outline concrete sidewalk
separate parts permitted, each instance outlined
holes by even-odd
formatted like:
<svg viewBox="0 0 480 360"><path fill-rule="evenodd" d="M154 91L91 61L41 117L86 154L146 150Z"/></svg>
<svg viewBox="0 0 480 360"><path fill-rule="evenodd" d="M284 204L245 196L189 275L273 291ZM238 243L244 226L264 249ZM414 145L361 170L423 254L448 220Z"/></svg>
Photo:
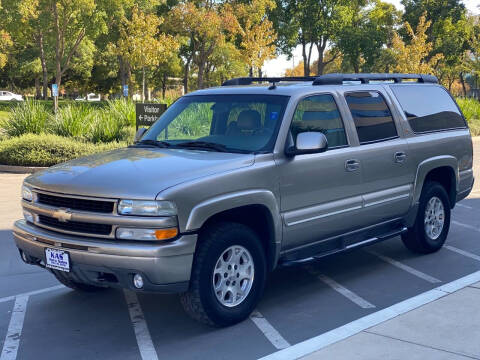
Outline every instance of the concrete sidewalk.
<svg viewBox="0 0 480 360"><path fill-rule="evenodd" d="M480 359L480 282L478 282L404 314L360 332L355 335L326 347L303 358L308 360L327 359L347 359L351 360L360 359L364 360L381 359L435 360L448 359Z"/></svg>

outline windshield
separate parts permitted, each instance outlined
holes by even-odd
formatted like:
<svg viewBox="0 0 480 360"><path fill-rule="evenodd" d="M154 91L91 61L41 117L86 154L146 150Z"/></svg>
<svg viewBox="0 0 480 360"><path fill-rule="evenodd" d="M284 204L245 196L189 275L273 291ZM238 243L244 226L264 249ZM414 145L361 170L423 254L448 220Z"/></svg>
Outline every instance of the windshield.
<svg viewBox="0 0 480 360"><path fill-rule="evenodd" d="M181 98L170 107L151 127L138 144L154 145L162 147L187 148L195 148L210 151L239 152L267 152L272 151L280 123L289 97L276 95L255 95L234 95L188 96Z"/></svg>

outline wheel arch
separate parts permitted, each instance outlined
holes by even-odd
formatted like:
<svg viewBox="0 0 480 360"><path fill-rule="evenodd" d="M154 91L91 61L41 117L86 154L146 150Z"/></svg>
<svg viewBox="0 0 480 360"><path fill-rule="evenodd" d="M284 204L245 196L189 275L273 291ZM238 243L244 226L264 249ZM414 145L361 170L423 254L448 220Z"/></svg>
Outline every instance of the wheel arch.
<svg viewBox="0 0 480 360"><path fill-rule="evenodd" d="M458 163L456 158L452 156L441 156L429 159L428 159L419 164L417 169L416 178L414 186L414 204L418 203L424 185L426 181L435 181L443 185L449 197L451 208L454 207L456 200L456 195L458 191L459 178Z"/></svg>
<svg viewBox="0 0 480 360"><path fill-rule="evenodd" d="M256 231L262 241L267 258L268 270L274 269L277 263L280 251L282 232L279 209L276 198L272 192L265 190L250 190L223 195L203 202L194 207L188 218L185 229L187 231L195 231L201 234L202 230L216 222L225 221L230 221L244 224Z"/></svg>

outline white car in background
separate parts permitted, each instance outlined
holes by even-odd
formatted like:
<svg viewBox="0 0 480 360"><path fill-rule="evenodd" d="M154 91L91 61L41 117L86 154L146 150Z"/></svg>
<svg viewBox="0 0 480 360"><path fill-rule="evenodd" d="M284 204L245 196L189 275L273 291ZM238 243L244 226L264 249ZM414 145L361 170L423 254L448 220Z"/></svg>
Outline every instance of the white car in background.
<svg viewBox="0 0 480 360"><path fill-rule="evenodd" d="M80 97L75 98L75 101L82 101L97 102L101 101L101 97L100 94L90 93L85 97Z"/></svg>
<svg viewBox="0 0 480 360"><path fill-rule="evenodd" d="M7 91L0 91L0 101L22 101L24 100L22 96L22 95L15 94L11 92Z"/></svg>

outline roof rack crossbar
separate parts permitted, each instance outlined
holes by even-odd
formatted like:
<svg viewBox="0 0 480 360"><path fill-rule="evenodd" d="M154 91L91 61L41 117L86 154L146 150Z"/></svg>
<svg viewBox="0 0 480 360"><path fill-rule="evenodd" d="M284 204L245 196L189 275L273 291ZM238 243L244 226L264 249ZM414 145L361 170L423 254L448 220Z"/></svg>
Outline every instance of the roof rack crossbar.
<svg viewBox="0 0 480 360"><path fill-rule="evenodd" d="M420 83L438 83L438 80L436 76L425 74L403 74L381 73L354 73L350 74L334 73L319 76L313 81L313 85L340 85L347 81L359 81L363 84L367 84L371 81L385 81L392 80L396 83L400 83L404 80L416 80Z"/></svg>
<svg viewBox="0 0 480 360"><path fill-rule="evenodd" d="M345 82L350 81L359 81L363 84L367 84L371 81L393 81L396 83L400 83L406 80L417 80L418 83L438 83L437 77L433 75L423 74L411 74L389 73L351 73L349 74L337 73L328 74L319 76L293 77L245 77L235 78L225 81L221 86L250 85L253 83L259 83L266 82L274 84L280 82L312 82L312 85L341 85Z"/></svg>
<svg viewBox="0 0 480 360"><path fill-rule="evenodd" d="M255 82L266 82L270 83L287 82L310 82L314 81L317 77L313 76L307 77L246 77L234 78L226 81L221 85L223 86L246 85L250 85Z"/></svg>

